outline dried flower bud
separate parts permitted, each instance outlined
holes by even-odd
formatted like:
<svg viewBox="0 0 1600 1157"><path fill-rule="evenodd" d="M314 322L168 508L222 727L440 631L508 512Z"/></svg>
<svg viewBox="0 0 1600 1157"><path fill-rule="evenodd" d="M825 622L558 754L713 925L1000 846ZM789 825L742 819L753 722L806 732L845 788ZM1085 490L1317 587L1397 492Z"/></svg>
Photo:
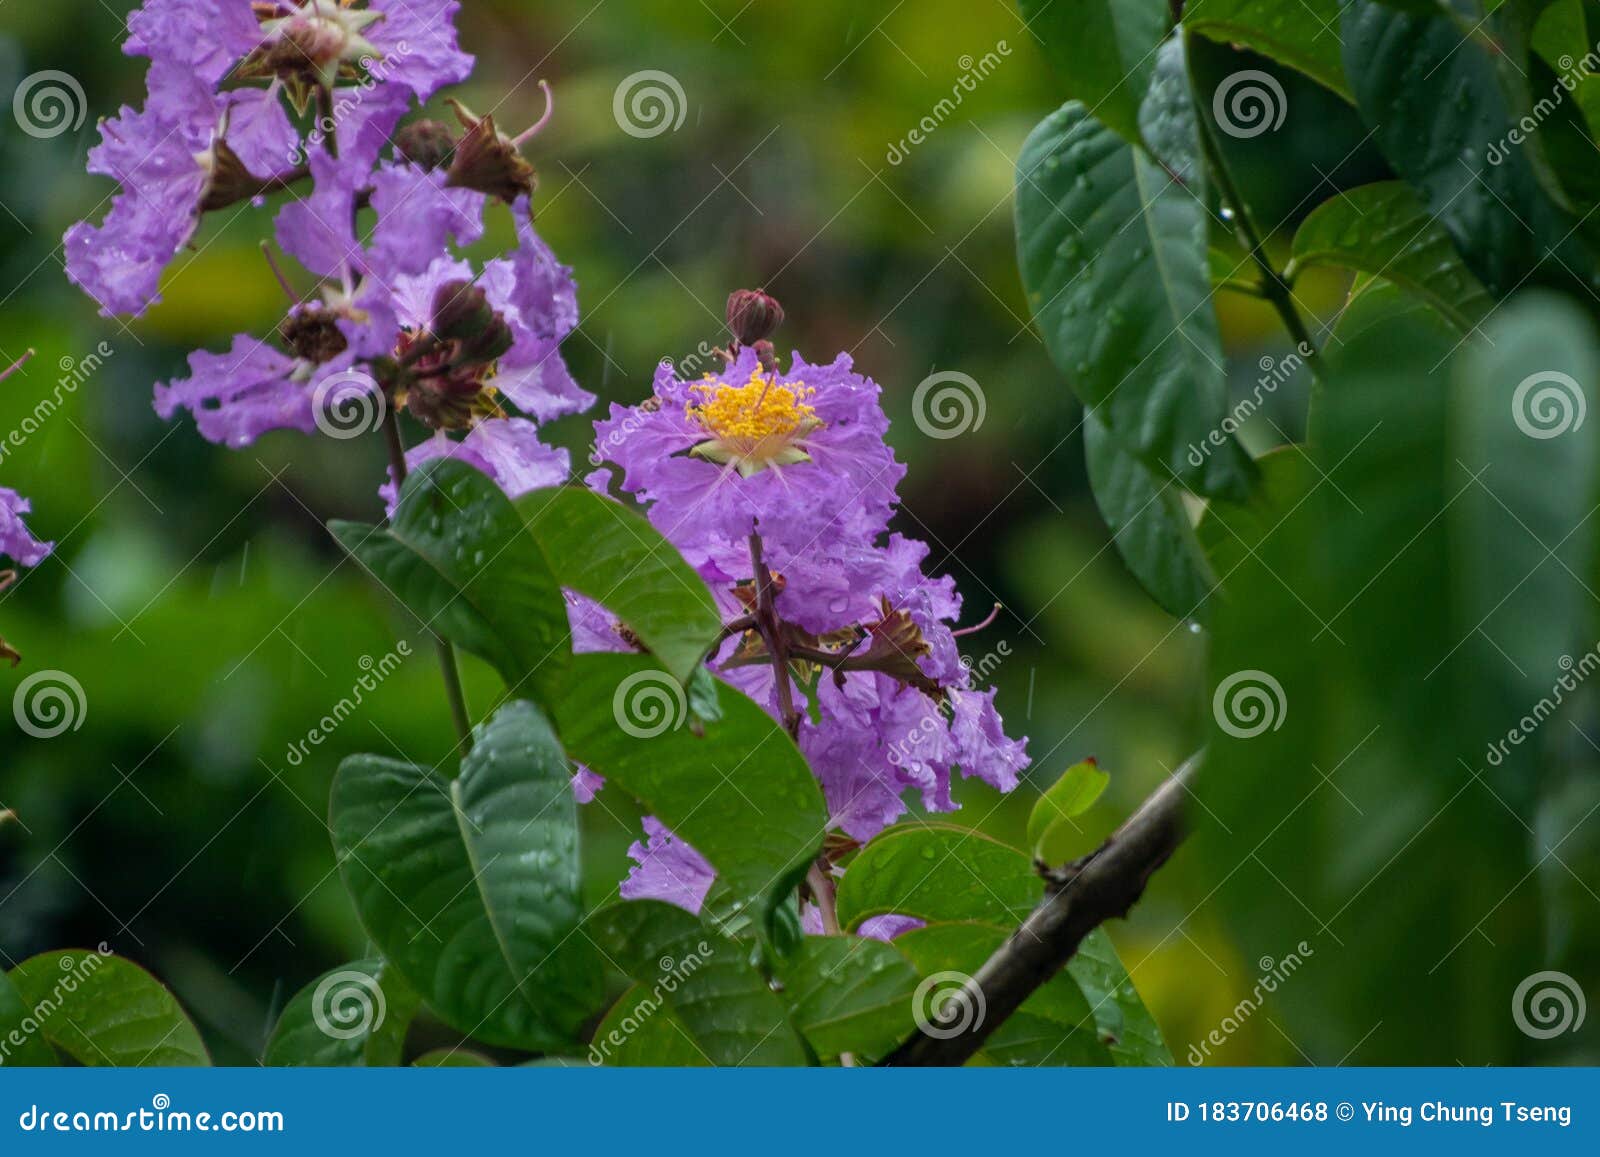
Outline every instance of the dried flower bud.
<svg viewBox="0 0 1600 1157"><path fill-rule="evenodd" d="M435 120L423 119L407 123L394 137L397 154L416 166L429 171L445 167L449 164L456 145L454 135L447 125Z"/></svg>
<svg viewBox="0 0 1600 1157"><path fill-rule="evenodd" d="M334 311L318 304L293 310L279 326L279 335L288 349L298 357L314 364L321 364L333 359L348 347L348 340L336 323L338 315Z"/></svg>
<svg viewBox="0 0 1600 1157"><path fill-rule="evenodd" d="M449 169L447 185L471 189L511 204L523 196L531 196L536 182L535 170L522 156L516 144L496 129L492 114L478 118L458 102L450 101L466 131L456 145Z"/></svg>
<svg viewBox="0 0 1600 1157"><path fill-rule="evenodd" d="M727 303L726 315L728 327L740 343L749 346L768 338L782 323L785 315L780 303L761 290L739 290L729 295Z"/></svg>

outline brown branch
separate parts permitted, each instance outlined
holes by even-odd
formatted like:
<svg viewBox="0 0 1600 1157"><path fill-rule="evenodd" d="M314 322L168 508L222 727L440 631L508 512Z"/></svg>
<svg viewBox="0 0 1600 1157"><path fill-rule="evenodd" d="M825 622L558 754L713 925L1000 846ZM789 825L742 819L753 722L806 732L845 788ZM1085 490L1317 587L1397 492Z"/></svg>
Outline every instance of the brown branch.
<svg viewBox="0 0 1600 1157"><path fill-rule="evenodd" d="M960 991L947 998L977 1012L966 1031L942 1039L919 1031L880 1063L888 1066L960 1066L981 1048L987 1038L1036 990L1064 967L1088 934L1110 918L1124 916L1142 894L1151 875L1172 855L1184 837L1183 804L1198 765L1198 757L1188 761L1145 801L1134 814L1093 853L1047 875L1047 897Z"/></svg>

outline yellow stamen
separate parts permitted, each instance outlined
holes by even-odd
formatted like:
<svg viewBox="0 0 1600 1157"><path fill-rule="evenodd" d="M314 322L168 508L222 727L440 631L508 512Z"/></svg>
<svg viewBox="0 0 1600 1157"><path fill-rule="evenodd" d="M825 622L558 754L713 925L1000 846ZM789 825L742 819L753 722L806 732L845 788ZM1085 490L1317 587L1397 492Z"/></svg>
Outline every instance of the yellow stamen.
<svg viewBox="0 0 1600 1157"><path fill-rule="evenodd" d="M815 392L800 382L780 384L756 369L744 385L732 385L712 377L689 389L699 400L688 404L685 412L708 432L709 440L694 447L692 453L718 463L734 465L747 477L769 466L797 464L810 458L798 444L822 424L807 401Z"/></svg>

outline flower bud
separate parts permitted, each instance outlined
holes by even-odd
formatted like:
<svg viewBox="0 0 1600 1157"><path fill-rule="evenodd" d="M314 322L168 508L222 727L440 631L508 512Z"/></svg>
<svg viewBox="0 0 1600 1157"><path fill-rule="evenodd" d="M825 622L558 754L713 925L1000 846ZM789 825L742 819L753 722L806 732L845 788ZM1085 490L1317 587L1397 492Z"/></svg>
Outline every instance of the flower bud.
<svg viewBox="0 0 1600 1157"><path fill-rule="evenodd" d="M761 290L739 290L730 294L727 303L726 316L729 329L742 345L753 345L769 337L784 320L784 311L776 300Z"/></svg>
<svg viewBox="0 0 1600 1157"><path fill-rule="evenodd" d="M478 337L498 319L482 287L468 280L457 279L440 285L436 291L432 303L431 333L442 341L465 341Z"/></svg>
<svg viewBox="0 0 1600 1157"><path fill-rule="evenodd" d="M457 102L450 101L465 131L456 145L449 169L447 182L448 186L471 189L513 205L521 196L531 196L536 183L535 170L522 156L516 144L497 130L491 113L479 118Z"/></svg>
<svg viewBox="0 0 1600 1157"><path fill-rule="evenodd" d="M400 129L395 138L396 153L407 161L425 170L430 171L447 166L455 149L455 138L448 126L436 120L422 119L407 124Z"/></svg>

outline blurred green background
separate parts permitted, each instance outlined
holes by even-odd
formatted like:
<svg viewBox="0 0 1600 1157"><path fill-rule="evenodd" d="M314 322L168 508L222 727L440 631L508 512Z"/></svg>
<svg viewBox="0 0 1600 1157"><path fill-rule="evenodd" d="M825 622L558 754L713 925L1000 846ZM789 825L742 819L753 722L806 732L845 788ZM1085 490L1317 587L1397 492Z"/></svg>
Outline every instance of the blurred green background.
<svg viewBox="0 0 1600 1157"><path fill-rule="evenodd" d="M674 5L623 0L468 0L459 28L480 66L459 97L515 132L539 115L538 78L554 85L556 119L534 145L540 230L578 274L584 322L565 350L579 380L606 400L641 399L661 358L682 359L719 337L726 292L764 284L789 311L779 344L822 360L844 348L886 391L894 446L910 468L899 529L933 544L932 567L955 574L974 622L998 599L1008 612L969 644L975 660L1006 643L1011 653L992 673L1011 732L1028 734L1040 782L1090 753L1113 773L1112 790L1087 820L1085 850L1188 754L1203 732L1201 639L1143 596L1118 559L1084 483L1078 410L1027 324L1011 233L1013 161L1029 128L1060 100L1031 36L1008 4L937 0L907 6L823 0L797 7L718 0ZM63 669L83 685L88 709L79 729L43 742L0 722L0 803L18 818L0 826L0 964L49 947L106 942L167 980L200 1023L219 1063L252 1062L283 999L322 970L363 953L363 937L336 877L325 817L329 777L341 756L363 749L433 762L450 749L450 729L431 656L410 621L342 559L321 527L328 517L377 517L381 445L275 435L240 453L225 452L151 413L151 384L181 371L186 352L275 324L283 300L258 250L272 214L209 222L167 279L164 304L133 324L104 319L63 279L59 236L111 191L81 170L97 117L142 99L142 62L119 54L125 4L62 0L50 5L0 4L0 75L5 93L40 69L68 71L88 95L83 127L43 141L0 119L0 355L38 350L29 368L0 387L0 431L17 429L41 398L61 393L63 406L0 463L0 482L33 497L35 532L59 542L54 556L0 599L0 630L26 658L0 678L4 698L32 670ZM1238 959L1181 854L1114 938L1180 1058L1253 987L1257 962ZM1371 167L1348 109L1286 75L1304 130L1272 138L1336 180ZM926 438L910 419L911 392L933 370L961 370L981 383L987 406L981 427L952 440ZM644 141L623 133L612 112L622 78L645 68L672 73L688 100L682 127ZM1239 395L1255 382L1258 359L1285 349L1272 315L1243 297L1218 301ZM597 900L622 876L638 813L613 790L585 812ZM1292 221L1334 190L1283 187L1268 149L1234 145L1243 182L1265 220ZM303 761L289 751L403 636L414 655ZM962 821L1020 844L1033 783L1010 799L961 783ZM974 64L1004 42L999 65L898 165L888 155ZM1212 1056L1233 1063L1295 1061L1266 1007ZM1259 449L1296 427L1304 382L1279 389L1250 435ZM564 420L556 434L585 470L587 420ZM57 387L103 340L111 352L76 389ZM1302 296L1331 314L1342 286L1306 280ZM494 208L485 253L509 243L509 216ZM496 681L474 666L467 681L485 703Z"/></svg>

